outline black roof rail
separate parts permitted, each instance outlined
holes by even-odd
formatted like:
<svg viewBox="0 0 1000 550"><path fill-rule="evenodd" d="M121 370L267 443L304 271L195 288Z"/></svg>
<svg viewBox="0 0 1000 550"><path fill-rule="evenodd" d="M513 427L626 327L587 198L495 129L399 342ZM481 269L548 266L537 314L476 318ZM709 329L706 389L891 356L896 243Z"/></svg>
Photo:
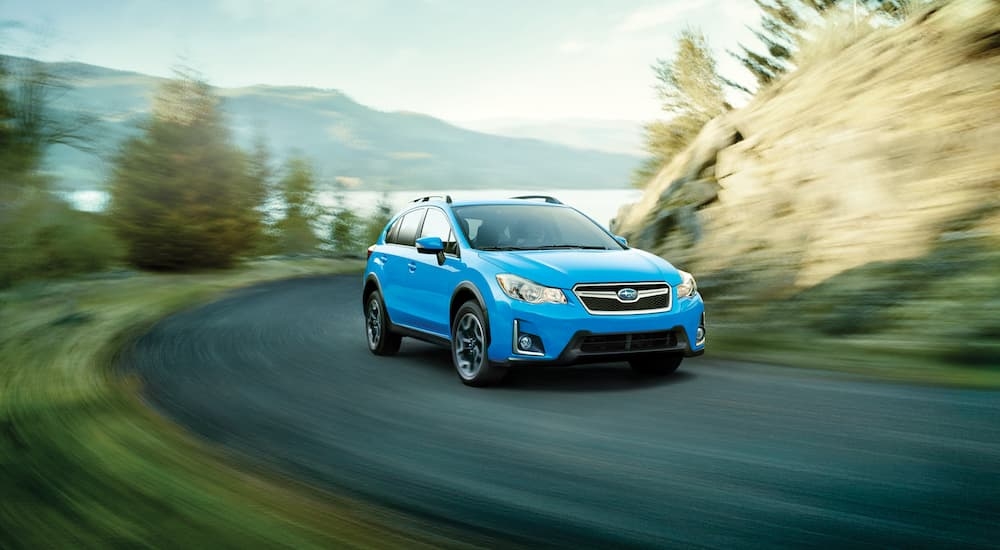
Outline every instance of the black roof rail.
<svg viewBox="0 0 1000 550"><path fill-rule="evenodd" d="M524 199L528 200L533 199L543 199L546 203L553 204L563 204L562 202L555 198L551 196L543 195L524 195L520 196L510 197L513 199Z"/></svg>
<svg viewBox="0 0 1000 550"><path fill-rule="evenodd" d="M427 202L433 199L445 199L446 203L451 204L453 199L448 195L430 195L422 197L410 201L414 203L419 202Z"/></svg>

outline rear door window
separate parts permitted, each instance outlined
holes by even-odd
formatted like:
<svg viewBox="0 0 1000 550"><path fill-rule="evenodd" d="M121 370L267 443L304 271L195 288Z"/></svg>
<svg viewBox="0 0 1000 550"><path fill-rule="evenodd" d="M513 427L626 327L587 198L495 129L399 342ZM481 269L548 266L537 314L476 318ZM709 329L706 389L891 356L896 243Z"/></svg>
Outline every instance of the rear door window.
<svg viewBox="0 0 1000 550"><path fill-rule="evenodd" d="M423 208L406 213L395 223L393 228L390 232L390 243L408 246L414 246L415 241L422 222L427 209Z"/></svg>

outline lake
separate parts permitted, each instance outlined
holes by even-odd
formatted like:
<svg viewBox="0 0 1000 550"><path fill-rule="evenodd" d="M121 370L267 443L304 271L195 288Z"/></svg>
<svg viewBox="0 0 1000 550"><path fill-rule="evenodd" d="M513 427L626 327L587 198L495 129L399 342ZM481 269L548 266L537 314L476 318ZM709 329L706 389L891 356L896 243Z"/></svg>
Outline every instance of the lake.
<svg viewBox="0 0 1000 550"><path fill-rule="evenodd" d="M641 190L631 189L595 190L561 189L543 192L535 190L497 189L499 190L466 190L404 191L381 192L369 191L320 192L316 200L322 207L331 208L340 206L339 201L343 199L344 205L363 217L373 213L377 202L384 197L392 205L394 212L416 198L428 195L439 195L448 194L455 200L499 198L533 194L547 194L577 208L605 226L610 222L622 205L638 201L642 194ZM77 208L81 210L97 212L107 207L108 193L100 190L85 190L66 193L65 197Z"/></svg>

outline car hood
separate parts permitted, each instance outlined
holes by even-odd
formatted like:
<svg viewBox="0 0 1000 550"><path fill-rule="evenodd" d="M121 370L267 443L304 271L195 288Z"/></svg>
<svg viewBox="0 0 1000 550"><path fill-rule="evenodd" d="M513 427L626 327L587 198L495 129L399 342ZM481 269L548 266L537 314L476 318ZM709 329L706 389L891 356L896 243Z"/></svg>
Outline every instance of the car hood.
<svg viewBox="0 0 1000 550"><path fill-rule="evenodd" d="M569 288L578 283L629 282L664 280L673 285L680 283L680 274L669 262L655 255L636 249L620 250L566 250L479 252L482 259L498 267L500 271L517 275L547 286Z"/></svg>

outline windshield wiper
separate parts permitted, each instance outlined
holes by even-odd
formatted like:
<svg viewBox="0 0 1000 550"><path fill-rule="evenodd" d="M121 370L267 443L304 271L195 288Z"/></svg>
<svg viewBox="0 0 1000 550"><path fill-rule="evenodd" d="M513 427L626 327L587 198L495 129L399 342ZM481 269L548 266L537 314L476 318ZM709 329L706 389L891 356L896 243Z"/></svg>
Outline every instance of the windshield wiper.
<svg viewBox="0 0 1000 550"><path fill-rule="evenodd" d="M595 250L607 250L607 247L602 246L584 245L563 244L559 245L545 245L534 247L533 249L543 250L554 249L572 249Z"/></svg>
<svg viewBox="0 0 1000 550"><path fill-rule="evenodd" d="M483 251L509 251L532 250L536 248L530 247L504 246L489 246L485 247L479 247L476 249Z"/></svg>

